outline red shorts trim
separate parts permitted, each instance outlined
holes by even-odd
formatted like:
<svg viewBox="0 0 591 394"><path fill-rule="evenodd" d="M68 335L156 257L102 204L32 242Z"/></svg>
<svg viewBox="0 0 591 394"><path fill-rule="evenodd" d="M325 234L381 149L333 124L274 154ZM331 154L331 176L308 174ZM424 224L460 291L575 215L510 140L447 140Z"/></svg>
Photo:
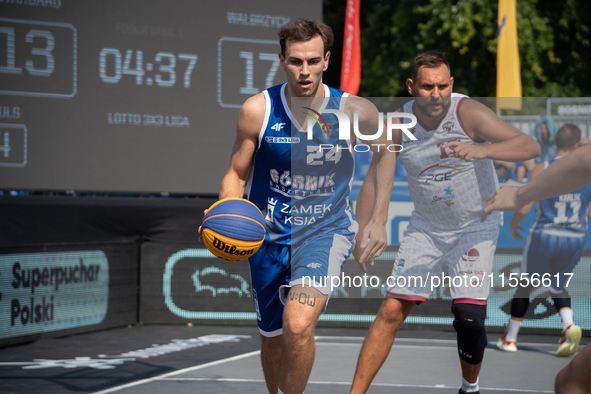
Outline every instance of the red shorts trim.
<svg viewBox="0 0 591 394"><path fill-rule="evenodd" d="M418 304L427 301L427 298L423 297L415 296L403 295L390 292L387 292L386 297L389 298L397 299L407 301L414 301Z"/></svg>
<svg viewBox="0 0 591 394"><path fill-rule="evenodd" d="M482 305L486 306L488 300L475 299L469 298L455 298L457 299L453 299L452 306L456 304L465 304Z"/></svg>

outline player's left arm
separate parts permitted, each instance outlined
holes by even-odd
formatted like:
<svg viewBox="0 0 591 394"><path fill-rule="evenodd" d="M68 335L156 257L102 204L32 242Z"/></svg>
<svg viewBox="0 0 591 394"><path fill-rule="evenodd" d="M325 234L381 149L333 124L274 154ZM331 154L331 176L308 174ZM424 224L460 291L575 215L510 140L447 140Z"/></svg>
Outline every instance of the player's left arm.
<svg viewBox="0 0 591 394"><path fill-rule="evenodd" d="M531 202L567 193L582 187L591 182L591 144L586 146L579 148L551 165L538 176L534 179L530 180L526 185L520 188L508 187L503 187L488 197L481 218L482 221L495 210L501 211L514 210L522 206Z"/></svg>
<svg viewBox="0 0 591 394"><path fill-rule="evenodd" d="M509 226L510 233L513 238L517 240L522 240L523 238L521 234L519 234L518 230L523 230L520 224L525 218L527 216L533 205L533 202L531 202L522 207L515 210L510 221ZM530 180L532 180L540 174L545 168L545 163L539 163L533 170L530 176Z"/></svg>
<svg viewBox="0 0 591 394"><path fill-rule="evenodd" d="M373 265L373 259L383 253L388 243L387 238L386 225L388 214L388 210L394 177L397 153L387 149L393 143L387 139L386 127L383 125L382 133L378 139L370 140L360 139L360 142L370 147L373 153L371 165L366 175L357 199L356 214L359 225L359 231L356 238L356 245L353 254L364 272L367 272L366 263ZM375 135L379 125L379 113L373 104L367 100L355 97L351 102L349 112L357 111L359 118L359 128L361 133L367 135ZM352 141L355 141L355 135L351 135Z"/></svg>
<svg viewBox="0 0 591 394"><path fill-rule="evenodd" d="M386 228L386 224L388 216L388 210L393 183L396 161L396 153L386 151L382 150L373 152L372 164L365 178L371 178L372 182L365 184L366 190L361 190L357 202L357 212L364 210L372 210L367 225L360 229L357 239L356 249L354 255L364 270L366 263L374 264L373 259L382 254L388 244ZM369 191L369 196L365 197L365 191ZM374 189L370 192L368 188Z"/></svg>
<svg viewBox="0 0 591 394"><path fill-rule="evenodd" d="M590 202L587 212L587 218L588 220L591 219L591 204Z"/></svg>
<svg viewBox="0 0 591 394"><path fill-rule="evenodd" d="M456 141L450 141L445 146L451 148L454 152L454 156L466 161L473 159L493 159L514 162L525 161L537 157L541 154L541 148L537 141L500 119L494 112L484 105L472 99L466 99L460 104L459 115L467 134L476 142L491 142L491 144L477 145Z"/></svg>

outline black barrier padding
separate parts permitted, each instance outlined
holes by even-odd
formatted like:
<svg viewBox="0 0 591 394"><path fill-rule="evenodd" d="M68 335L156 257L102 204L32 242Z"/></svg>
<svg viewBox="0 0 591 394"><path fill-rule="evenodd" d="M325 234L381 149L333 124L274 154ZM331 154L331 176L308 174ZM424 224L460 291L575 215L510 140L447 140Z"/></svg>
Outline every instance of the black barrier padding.
<svg viewBox="0 0 591 394"><path fill-rule="evenodd" d="M7 246L58 243L73 243L134 241L139 238L164 242L196 242L199 236L197 231L203 218L203 211L217 200L210 199L189 198L185 199L159 198L90 197L4 196L0 196L0 215L2 219L2 231L0 231L0 246Z"/></svg>
<svg viewBox="0 0 591 394"><path fill-rule="evenodd" d="M22 343L44 337L55 337L93 331L136 323L138 306L138 244L134 242L129 243L96 243L69 245L49 245L34 247L22 247L0 248L0 281L2 285L0 296L0 347ZM69 269L78 267L77 271L67 272L72 276L69 283L64 279L56 288L57 274L52 278L56 281L51 283L51 268L55 273L58 267ZM29 319L20 319L27 316L25 309L30 303L31 298L35 299L34 304L39 306L39 322ZM33 289L27 275L37 269L41 274L46 267L48 274L43 286L42 274L37 287ZM93 270L93 277L90 276L91 267L99 265L100 269ZM45 297L46 307L45 316L43 310L43 297ZM19 306L19 314L15 317L15 305ZM14 268L16 263L20 265L20 270ZM63 325L61 329L57 325L58 321ZM80 274L82 266L86 273ZM29 329L36 332L25 332ZM77 284L72 278L78 279ZM98 312L92 311L98 308Z"/></svg>
<svg viewBox="0 0 591 394"><path fill-rule="evenodd" d="M140 322L145 323L255 324L256 315L251 295L250 280L247 261L231 262L212 257L202 244L178 244L148 243L141 246ZM368 327L383 301L387 288L381 286L391 273L397 247L389 247L387 260L376 260L375 265L368 268L370 274L380 277L380 286L376 288L340 286L334 290L326 312L317 324L322 327ZM498 249L495 256L493 273L494 281L489 298L486 324L488 332L503 331L509 317L509 305L516 288L508 285L508 279L512 272L518 272L521 260L521 249ZM432 297L426 302L414 307L403 328L437 327L452 330L453 315L451 311L452 302L449 286L435 288ZM524 333L554 333L562 328L560 320L545 289L539 288L523 325ZM590 300L586 295L589 290L591 259L587 252L574 272L573 307L576 322L585 330L591 329L591 317L588 312ZM344 267L343 275L352 277L364 275L355 260L348 260Z"/></svg>
<svg viewBox="0 0 591 394"><path fill-rule="evenodd" d="M254 315L254 309L250 285L250 275L247 261L230 262L214 257L198 257L210 253L200 244L178 244L146 243L141 246L140 323L182 323L216 320L216 324L235 324L239 320L255 321L251 318L243 319L222 318L219 313L249 314Z"/></svg>

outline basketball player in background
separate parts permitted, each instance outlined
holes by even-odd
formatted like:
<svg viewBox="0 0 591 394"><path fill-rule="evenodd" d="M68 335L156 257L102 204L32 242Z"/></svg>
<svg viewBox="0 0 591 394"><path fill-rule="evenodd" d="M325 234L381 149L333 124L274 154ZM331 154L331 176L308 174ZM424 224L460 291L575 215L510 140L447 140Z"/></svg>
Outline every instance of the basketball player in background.
<svg viewBox="0 0 591 394"><path fill-rule="evenodd" d="M591 214L589 207L591 200L591 183L573 192L535 202L536 219L530 231L522 260L521 272L531 278L536 274L538 278L549 277L552 281L549 290L552 296L554 303L563 323L562 338L556 355L560 357L569 356L576 352L582 335L581 328L574 324L570 297L564 286L569 280L567 274L571 273L581 258L585 244L585 232L588 218ZM511 304L511 314L506 333L497 341L497 347L503 351L517 352L517 337L521 323L529 307L530 295L535 289L532 285L525 287L518 287ZM581 131L575 124L565 124L558 131L555 138L556 150L556 159L538 164L534 169L530 178L533 179L554 162L566 156L579 147ZM530 203L515 211L509 226L511 234L517 240L523 240L517 229L522 229L519 224L528 214L534 203Z"/></svg>
<svg viewBox="0 0 591 394"><path fill-rule="evenodd" d="M483 210L481 220L483 221L494 211L506 211L517 210L533 201L545 199L568 193L591 183L591 143L574 151L553 164L524 186L519 188L511 187L504 187L489 196ZM555 383L555 393L560 394L583 394L588 393L591 386L591 346L586 346L567 366L558 373Z"/></svg>
<svg viewBox="0 0 591 394"><path fill-rule="evenodd" d="M318 278L340 275L342 266L353 249L358 226L348 202L349 187L354 165L352 144L356 139L339 140L339 123L334 115L326 114L317 120L322 126L314 126L312 139L308 139L305 125L310 114L322 115L322 108L343 110L353 120L353 112L358 112L361 125L374 133L378 126L378 112L368 102L322 84L322 74L328 67L333 34L330 28L320 21L298 20L283 27L279 32L281 51L279 55L281 67L287 77L287 83L270 88L246 100L240 111L230 167L222 181L219 198L243 197L246 192L250 201L257 205L264 215L267 233L262 247L249 260L254 300L262 343L261 356L264 375L269 393L303 393L315 359L314 328L320 315L325 309L332 290L326 283L306 283L303 277ZM376 184L376 198L368 203L371 218L364 234L363 258L377 257L385 248L387 241L385 226L394 173L395 154L383 149L374 153ZM297 107L291 99L310 98L307 108ZM385 133L383 139L371 142L386 144Z"/></svg>
<svg viewBox="0 0 591 394"><path fill-rule="evenodd" d="M540 146L535 140L499 119L489 108L465 96L452 93L453 81L449 65L443 53L434 51L418 54L414 61L411 79L407 80L408 92L416 98L404 106L402 112L415 114L418 121L414 134L417 142L399 134L398 139L403 146L400 158L407 172L409 189L415 208L395 261L388 293L366 337L359 356L351 393L365 393L389 353L397 331L416 303L425 302L432 292L432 282L427 282L429 276L471 277L479 279L474 288L472 283L450 288L453 299L452 311L455 317L453 325L456 330L462 375L461 393L479 392L478 377L487 341L484 327L487 299L490 287L487 276L491 271L502 214L498 213L481 223L480 216L486 197L497 189L498 183L492 159L514 162L528 160L540 155ZM358 198L360 207L356 212L361 230L372 216L365 202L374 200L372 178L366 177ZM423 281L398 280L419 275Z"/></svg>

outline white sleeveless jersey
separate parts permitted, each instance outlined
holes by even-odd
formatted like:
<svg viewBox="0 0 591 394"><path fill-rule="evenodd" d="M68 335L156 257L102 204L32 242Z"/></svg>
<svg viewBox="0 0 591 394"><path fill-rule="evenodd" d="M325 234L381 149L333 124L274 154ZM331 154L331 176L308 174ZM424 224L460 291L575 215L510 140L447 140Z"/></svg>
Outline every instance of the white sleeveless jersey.
<svg viewBox="0 0 591 394"><path fill-rule="evenodd" d="M427 131L419 123L410 130L418 140L414 141L403 133L402 138L403 151L399 155L408 175L408 186L415 208L411 219L417 224L440 230L461 230L473 225L496 226L501 225L502 213L494 211L483 224L479 221L487 197L498 189L498 181L492 160L488 159L466 161L454 158L451 148L443 149L441 145L454 140L479 145L489 144L488 142L481 144L475 143L465 132L457 111L463 100L468 100L467 96L453 93L448 112L435 130ZM413 113L414 100L404 105L403 112ZM409 123L410 119L405 118L405 123Z"/></svg>

